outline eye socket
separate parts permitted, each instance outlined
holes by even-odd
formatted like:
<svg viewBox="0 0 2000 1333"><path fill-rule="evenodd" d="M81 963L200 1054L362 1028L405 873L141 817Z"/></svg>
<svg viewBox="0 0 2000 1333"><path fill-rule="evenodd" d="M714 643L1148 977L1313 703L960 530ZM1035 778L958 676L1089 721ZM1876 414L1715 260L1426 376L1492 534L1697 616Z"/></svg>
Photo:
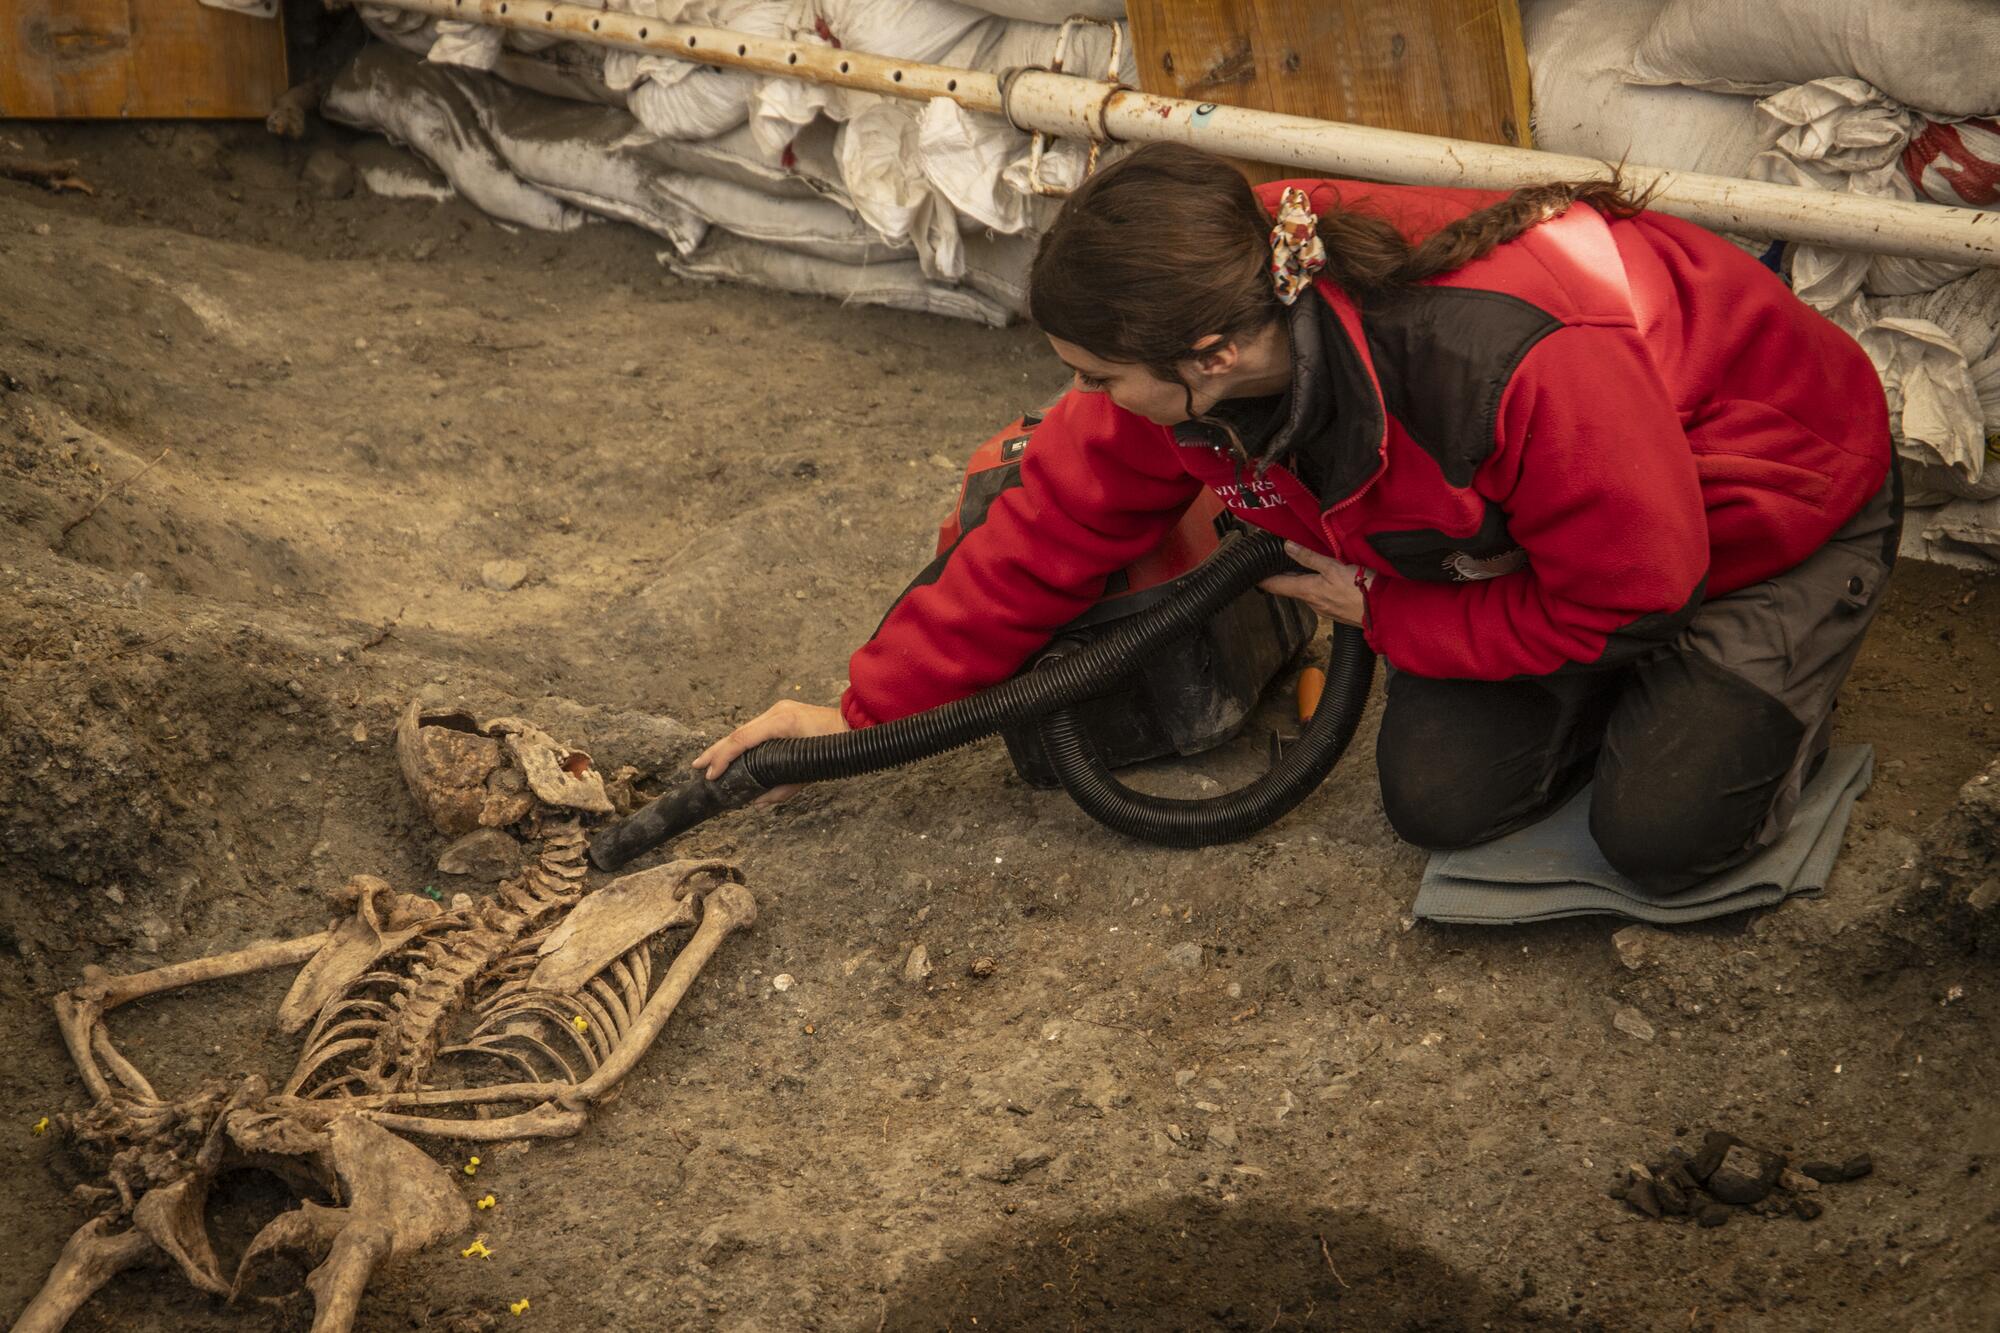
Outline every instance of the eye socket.
<svg viewBox="0 0 2000 1333"><path fill-rule="evenodd" d="M1087 392L1100 392L1107 388L1109 381L1104 378L1086 375L1079 371L1075 373L1078 387Z"/></svg>

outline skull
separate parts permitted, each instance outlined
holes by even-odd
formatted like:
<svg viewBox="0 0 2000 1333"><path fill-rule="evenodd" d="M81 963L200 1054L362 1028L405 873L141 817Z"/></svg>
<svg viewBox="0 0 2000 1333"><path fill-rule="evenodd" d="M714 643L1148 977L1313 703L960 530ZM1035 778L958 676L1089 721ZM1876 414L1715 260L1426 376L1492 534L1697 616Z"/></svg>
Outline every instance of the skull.
<svg viewBox="0 0 2000 1333"><path fill-rule="evenodd" d="M481 723L460 711L424 712L413 699L395 728L396 753L407 786L435 825L444 833L458 837L481 828L507 829L533 813L539 804L597 814L612 814L613 807L589 755L562 745L537 727L520 719L502 718Z"/></svg>

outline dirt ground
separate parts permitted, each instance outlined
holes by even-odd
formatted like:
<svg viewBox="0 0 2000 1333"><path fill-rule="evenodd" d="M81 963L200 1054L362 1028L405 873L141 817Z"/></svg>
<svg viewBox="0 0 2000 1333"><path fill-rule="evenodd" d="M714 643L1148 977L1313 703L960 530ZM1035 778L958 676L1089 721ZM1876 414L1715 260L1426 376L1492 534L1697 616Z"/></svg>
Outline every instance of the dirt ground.
<svg viewBox="0 0 2000 1333"><path fill-rule="evenodd" d="M738 859L763 905L757 929L727 945L645 1066L579 1139L485 1153L487 1261L443 1249L379 1275L363 1308L366 1329L510 1326L585 1329L1301 1328L1484 1329L2000 1328L2000 1122L1994 969L1914 907L1928 839L2000 745L2000 585L1932 567L1904 566L1845 701L1843 736L1875 745L1881 767L1825 896L1655 939L1638 969L1623 966L1602 920L1518 930L1439 929L1406 920L1423 857L1390 836L1372 781L1372 723L1323 792L1262 837L1194 854L1135 847L1014 777L997 743L706 826L687 845ZM566 237L508 233L457 203L318 198L299 181L308 148L237 128L0 125L0 150L79 158L91 198L0 181L0 837L0 1319L23 1306L86 1211L68 1196L85 1171L37 1118L84 1106L47 1003L91 961L132 970L324 926L325 892L359 870L422 888L442 843L400 787L387 734L412 694L527 715L614 765L666 772L778 695L831 701L849 652L920 564L968 449L1061 382L1036 336L671 279L642 234L606 224ZM1619 1171L1717 1127L1806 1158L1873 1153L1872 1177L1826 1188L1816 1222L1740 1216L1720 1230L1647 1221L1607 1195ZM120 1011L120 1041L159 1082L289 1063L270 1017L287 978L271 975ZM74 1328L304 1328L305 1296L222 1303L161 1272L119 1277ZM225 1250L287 1203L269 1180L245 1176L217 1201ZM1165 790L1247 772L1262 737L1155 777ZM526 562L524 585L494 592L479 574L495 558ZM928 983L904 980L902 960L920 942L937 966ZM1651 1039L1612 1026L1633 1007Z"/></svg>

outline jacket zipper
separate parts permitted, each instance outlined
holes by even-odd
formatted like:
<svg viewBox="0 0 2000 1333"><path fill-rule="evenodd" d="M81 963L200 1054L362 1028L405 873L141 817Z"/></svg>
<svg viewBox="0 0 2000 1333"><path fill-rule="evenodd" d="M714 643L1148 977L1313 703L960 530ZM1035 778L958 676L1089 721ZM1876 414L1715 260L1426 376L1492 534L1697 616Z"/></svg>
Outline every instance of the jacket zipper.
<svg viewBox="0 0 2000 1333"><path fill-rule="evenodd" d="M1335 534L1330 519L1332 515L1357 502L1373 487L1386 470L1386 439L1383 448L1378 451L1378 466L1366 481L1349 495L1338 501L1320 514L1320 529L1332 548L1332 553L1336 559L1345 559L1339 537Z"/></svg>

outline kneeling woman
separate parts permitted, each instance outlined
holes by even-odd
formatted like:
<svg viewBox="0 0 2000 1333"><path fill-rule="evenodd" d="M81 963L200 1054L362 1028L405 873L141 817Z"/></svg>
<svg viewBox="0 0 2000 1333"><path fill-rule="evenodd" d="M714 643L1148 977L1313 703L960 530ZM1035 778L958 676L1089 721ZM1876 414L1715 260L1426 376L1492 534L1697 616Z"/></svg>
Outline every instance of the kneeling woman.
<svg viewBox="0 0 2000 1333"><path fill-rule="evenodd" d="M695 761L712 775L760 740L857 728L939 705L1004 679L1100 595L1106 576L1150 551L1203 485L1246 521L1284 536L1306 572L1263 585L1359 627L1392 668L1377 750L1385 810L1401 836L1428 849L1467 846L1536 821L1595 776L1590 826L1608 861L1645 887L1668 893L1745 860L1780 835L1826 743L1835 697L1877 608L1898 542L1900 516L1884 395L1859 347L1742 251L1696 226L1639 210L1609 183L1528 187L1509 195L1321 180L1252 188L1223 161L1180 145L1144 147L1083 184L1043 240L1031 277L1032 316L1077 380L1037 427L1020 478L953 553L937 581L910 590L853 658L839 709L781 702Z"/></svg>

